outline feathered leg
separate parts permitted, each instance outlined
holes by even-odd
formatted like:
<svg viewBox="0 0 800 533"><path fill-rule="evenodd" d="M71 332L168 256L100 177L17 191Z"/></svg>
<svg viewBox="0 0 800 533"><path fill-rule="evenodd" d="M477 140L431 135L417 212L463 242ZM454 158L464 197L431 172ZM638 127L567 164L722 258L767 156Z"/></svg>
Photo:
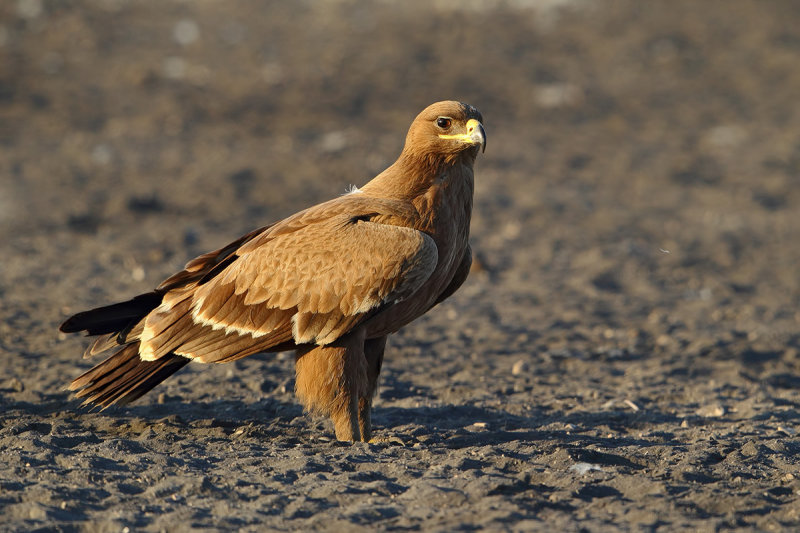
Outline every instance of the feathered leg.
<svg viewBox="0 0 800 533"><path fill-rule="evenodd" d="M359 399L366 394L367 384L367 367L364 355L364 328L358 329L328 345L305 347L297 350L296 359L296 393L307 410L330 416L334 424L337 440L356 441L363 440L359 424L358 411Z"/></svg>
<svg viewBox="0 0 800 533"><path fill-rule="evenodd" d="M363 441L370 441L372 437L371 415L372 401L377 389L378 379L382 364L387 339L387 335L374 339L366 340L364 344L364 352L367 368L367 388L364 395L359 398L359 409L358 416L361 433Z"/></svg>

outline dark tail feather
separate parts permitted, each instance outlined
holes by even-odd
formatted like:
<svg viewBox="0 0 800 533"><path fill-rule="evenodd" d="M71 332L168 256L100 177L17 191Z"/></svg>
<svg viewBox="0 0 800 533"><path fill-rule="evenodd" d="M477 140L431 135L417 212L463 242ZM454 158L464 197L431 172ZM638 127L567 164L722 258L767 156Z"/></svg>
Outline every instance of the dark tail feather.
<svg viewBox="0 0 800 533"><path fill-rule="evenodd" d="M68 390L78 391L76 397L85 398L84 404L93 404L104 409L115 404L123 405L133 402L191 361L187 358L173 353L153 361L141 360L138 353L139 343L135 342L125 346L111 356L74 380Z"/></svg>
<svg viewBox="0 0 800 533"><path fill-rule="evenodd" d="M86 330L88 335L96 335L113 333L123 331L146 315L160 304L164 293L155 291L150 293L142 294L130 300L78 313L66 320L60 327L61 331L67 333L82 331Z"/></svg>

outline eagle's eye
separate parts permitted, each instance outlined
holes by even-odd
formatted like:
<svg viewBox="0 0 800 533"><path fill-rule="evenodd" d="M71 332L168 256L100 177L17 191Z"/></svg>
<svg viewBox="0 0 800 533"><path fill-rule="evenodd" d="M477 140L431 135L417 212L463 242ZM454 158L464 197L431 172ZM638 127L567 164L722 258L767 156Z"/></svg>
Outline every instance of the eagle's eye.
<svg viewBox="0 0 800 533"><path fill-rule="evenodd" d="M442 129L447 129L451 126L452 120L449 118L443 117L439 117L436 122L437 126Z"/></svg>

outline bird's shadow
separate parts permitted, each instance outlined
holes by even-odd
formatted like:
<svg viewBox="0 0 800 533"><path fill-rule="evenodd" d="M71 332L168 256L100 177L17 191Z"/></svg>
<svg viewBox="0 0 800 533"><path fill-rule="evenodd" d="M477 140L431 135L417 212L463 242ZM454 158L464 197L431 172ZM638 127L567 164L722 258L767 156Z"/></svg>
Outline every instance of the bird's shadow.
<svg viewBox="0 0 800 533"><path fill-rule="evenodd" d="M410 432L428 444L435 444L454 449L476 446L497 445L519 441L531 442L552 441L562 444L583 444L596 443L610 448L634 445L651 446L670 439L672 435L664 431L659 442L618 432L614 438L593 435L595 428L606 426L632 430L644 426L664 425L678 427L684 419L656 411L629 413L618 411L587 411L569 414L533 409L526 415L512 414L503 410L462 404L405 408L389 407L377 408L373 417L380 431L391 433L395 430ZM551 429L556 424L560 429Z"/></svg>

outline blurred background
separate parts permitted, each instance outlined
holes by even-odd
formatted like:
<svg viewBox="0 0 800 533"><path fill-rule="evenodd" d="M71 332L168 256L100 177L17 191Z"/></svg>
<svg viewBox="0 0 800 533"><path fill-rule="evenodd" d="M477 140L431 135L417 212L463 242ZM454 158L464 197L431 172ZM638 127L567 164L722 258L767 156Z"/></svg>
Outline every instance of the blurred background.
<svg viewBox="0 0 800 533"><path fill-rule="evenodd" d="M499 342L501 353L534 354L562 344L572 350L611 350L676 358L707 355L756 361L758 372L784 376L797 369L800 243L800 106L800 13L795 2L704 1L665 2L564 0L357 2L172 1L168 2L10 0L0 4L0 293L3 303L0 347L29 355L59 352L69 362L79 341L57 349L54 328L66 313L149 289L192 256L217 247L251 229L362 184L391 163L400 151L408 124L424 106L441 99L458 99L479 107L485 118L489 149L478 160L473 242L478 264L472 281L448 308L452 316L472 316L472 327L460 342L474 349L474 331Z"/></svg>

